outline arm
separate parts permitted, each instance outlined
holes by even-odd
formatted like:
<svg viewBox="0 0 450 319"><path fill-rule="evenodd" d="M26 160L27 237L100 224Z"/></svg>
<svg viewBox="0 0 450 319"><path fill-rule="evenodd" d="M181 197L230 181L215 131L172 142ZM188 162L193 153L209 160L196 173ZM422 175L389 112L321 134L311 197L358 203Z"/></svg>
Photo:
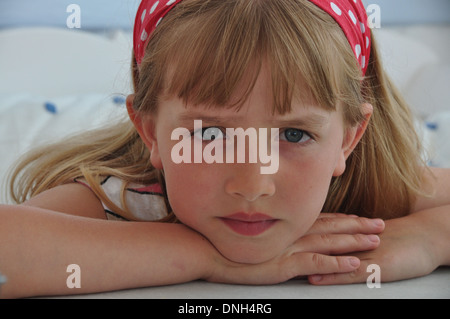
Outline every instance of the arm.
<svg viewBox="0 0 450 319"><path fill-rule="evenodd" d="M378 264L381 269L381 281L394 281L427 275L441 265L450 265L450 251L448 247L450 240L450 169L441 169L431 168L432 175L425 174L424 192L429 194L431 191L432 196L419 197L411 214L401 218L387 220L384 232L380 235L381 243L379 247L372 251L356 254L361 260L361 267L353 273L345 274L334 274L321 276L319 280L313 280L317 277L310 278L313 284L339 284L359 282L366 282L368 275L366 269L369 264Z"/></svg>
<svg viewBox="0 0 450 319"><path fill-rule="evenodd" d="M80 293L85 293L188 281L200 278L205 274L206 257L214 254L212 247L205 239L182 225L170 224L134 222L117 222L107 221L101 203L89 189L82 185L73 183L56 187L40 194L19 206L0 206L0 244L0 271L9 279L0 291L2 296L12 297ZM69 264L78 264L81 269L81 289L68 289L65 280L70 274L66 270ZM196 251L206 252L192 258Z"/></svg>
<svg viewBox="0 0 450 319"><path fill-rule="evenodd" d="M44 295L60 295L88 293L149 286L174 284L200 279L216 282L251 284L272 284L288 280L294 277L320 273L336 273L354 271L359 265L359 259L332 255L375 248L379 243L368 240L362 233L372 234L383 230L366 219L345 217L339 218L321 218L315 228L315 233L300 239L274 259L258 265L237 264L226 259L202 236L183 225L151 222L120 222L101 220L103 209L94 195L86 188L77 184L57 187L42 194L22 205L14 206L0 205L0 270L9 280L0 289L0 297L20 297ZM65 283L69 275L66 270L69 264L78 264L81 270L81 288L69 289ZM330 228L338 234L331 236ZM350 260L355 260L357 264L351 264Z"/></svg>
<svg viewBox="0 0 450 319"><path fill-rule="evenodd" d="M423 191L425 194L429 194L429 196L422 196L418 197L415 203L412 213L423 211L428 209L433 208L450 205L450 168L430 168L429 171L425 169L424 174Z"/></svg>
<svg viewBox="0 0 450 319"><path fill-rule="evenodd" d="M428 227L427 235L433 247L431 248L435 253L435 258L438 266L443 265L450 265L450 251L447 244L450 243L450 168L430 168L429 172L425 170L424 179L423 190L425 194L431 194L428 196L422 196L418 197L411 215L419 214L416 217L418 223L423 223L424 227Z"/></svg>
<svg viewBox="0 0 450 319"><path fill-rule="evenodd" d="M182 225L138 222L115 222L68 215L28 206L0 206L0 243L0 267L2 274L6 276L8 281L1 289L2 297L20 297L25 296L85 293L146 286L178 283L202 278L207 271L208 258L214 255L214 251L209 243L202 237ZM81 269L81 289L67 289L66 280L69 275L66 271L69 264L78 264ZM196 251L203 252L195 255Z"/></svg>
<svg viewBox="0 0 450 319"><path fill-rule="evenodd" d="M430 196L422 196L417 199L412 214L418 214L418 222L428 226L428 231L427 236L429 236L435 251L436 259L438 265L450 265L450 251L447 244L450 243L450 168L430 168L430 172L425 172L424 193L431 193Z"/></svg>

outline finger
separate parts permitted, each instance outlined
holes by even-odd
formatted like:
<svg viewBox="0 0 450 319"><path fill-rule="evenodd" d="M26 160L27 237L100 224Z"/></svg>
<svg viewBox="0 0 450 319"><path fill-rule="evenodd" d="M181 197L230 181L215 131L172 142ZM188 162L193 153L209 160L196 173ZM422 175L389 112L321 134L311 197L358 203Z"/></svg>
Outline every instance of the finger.
<svg viewBox="0 0 450 319"><path fill-rule="evenodd" d="M360 267L353 271L346 273L322 274L317 274L310 276L308 276L308 280L311 284L316 285L338 285L358 283L368 282L367 281L371 273L367 271L365 264L361 263Z"/></svg>
<svg viewBox="0 0 450 319"><path fill-rule="evenodd" d="M384 224L383 220L379 219L372 219L360 217L356 218L352 217L346 218L338 218L325 217L321 218L318 218L313 225L308 231L307 234L355 234L359 233L366 234L376 234L382 232L384 229Z"/></svg>
<svg viewBox="0 0 450 319"><path fill-rule="evenodd" d="M323 274L314 275L308 277L309 283L316 285L336 285L358 283L367 283L372 285L376 283L396 281L408 279L426 275L433 271L434 267L428 269L424 269L420 266L417 266L418 263L408 263L408 265L401 264L400 265L390 259L388 264L382 262L379 264L373 259L364 259L364 254L358 254L360 261L360 266L353 271L345 273Z"/></svg>
<svg viewBox="0 0 450 319"><path fill-rule="evenodd" d="M308 235L300 238L291 248L299 251L312 252L323 254L344 254L352 252L372 250L378 247L380 243L380 238L376 235L371 234L367 235L363 234L354 234L350 235L344 234L316 234L312 235Z"/></svg>
<svg viewBox="0 0 450 319"><path fill-rule="evenodd" d="M318 274L324 274L346 273L354 271L360 266L360 261L357 257L351 256L329 256L316 253L295 253L285 255L281 258L258 264L254 264L237 265L223 268L221 272L216 270L210 277L206 278L207 281L246 284L274 284L287 281L294 278Z"/></svg>
<svg viewBox="0 0 450 319"><path fill-rule="evenodd" d="M315 253L299 253L291 256L285 270L287 270L290 278L301 276L316 274L320 274L324 275L333 274L354 272L360 265L360 261L358 258L351 256L331 256Z"/></svg>
<svg viewBox="0 0 450 319"><path fill-rule="evenodd" d="M321 213L318 218L335 218L339 217L343 218L346 217L353 217L351 218L360 217L358 216L353 214L337 213Z"/></svg>

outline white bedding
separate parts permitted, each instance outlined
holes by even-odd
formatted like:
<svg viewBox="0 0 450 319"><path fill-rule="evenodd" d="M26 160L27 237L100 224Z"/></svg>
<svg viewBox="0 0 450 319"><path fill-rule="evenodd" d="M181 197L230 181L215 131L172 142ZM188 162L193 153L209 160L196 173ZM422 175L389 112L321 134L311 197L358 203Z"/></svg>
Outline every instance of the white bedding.
<svg viewBox="0 0 450 319"><path fill-rule="evenodd" d="M121 116L126 116L126 110L124 104L125 95L94 93L75 95L66 95L49 99L44 96L28 93L0 95L0 148L1 152L0 159L0 181L4 182L10 167L18 158L22 154L31 147L63 139L64 137L83 130L98 127Z"/></svg>
<svg viewBox="0 0 450 319"><path fill-rule="evenodd" d="M124 98L131 90L129 72L131 45L131 35L120 32L109 34L96 34L64 29L38 28L0 30L0 181L4 181L8 167L24 152L33 146L63 137L68 134L103 124L119 116L125 115ZM428 146L430 166L450 167L450 66L446 56L450 50L450 26L417 26L375 30L385 62L385 67L405 96L418 116L418 125ZM206 296L215 297L289 296L293 288L292 283L275 286L270 289L241 286L225 286L200 283L193 283L150 290L134 290L108 295L112 296L155 297L195 297ZM394 287L395 297L411 296L424 297L450 297L448 285L450 274L449 268L443 268L437 273L414 282L409 281L391 284L386 287ZM326 298L352 296L361 298L383 296L360 286L350 286L333 290L309 290L313 295ZM440 287L436 294L423 294L414 288L435 291L433 287ZM309 297L300 293L292 293L291 297ZM216 293L201 294L203 288ZM384 297L392 297L386 288ZM219 293L224 287L228 293ZM262 291L271 291L269 296ZM367 294L360 294L363 289Z"/></svg>
<svg viewBox="0 0 450 319"><path fill-rule="evenodd" d="M67 134L110 121L109 111L120 112L120 99L132 90L129 72L131 45L131 34L119 32L108 34L98 34L59 28L20 28L0 30L0 181L4 181L7 169L16 158L30 147ZM419 125L429 149L429 165L450 167L450 64L445 56L450 49L450 26L421 26L417 27L385 28L374 30L378 37L386 68L419 117ZM45 107L50 104L57 110L53 114Z"/></svg>

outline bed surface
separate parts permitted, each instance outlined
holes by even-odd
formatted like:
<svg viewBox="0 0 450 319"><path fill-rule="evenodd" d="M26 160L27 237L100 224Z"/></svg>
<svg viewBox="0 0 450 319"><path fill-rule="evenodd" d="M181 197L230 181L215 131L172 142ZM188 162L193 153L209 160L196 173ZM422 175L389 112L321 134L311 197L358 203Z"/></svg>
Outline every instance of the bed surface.
<svg viewBox="0 0 450 319"><path fill-rule="evenodd" d="M125 290L105 293L62 297L57 298L84 298L95 299L100 298L104 299L111 298L138 299L142 298L161 299L276 299L446 299L450 298L450 267L441 267L428 276L390 283L381 283L380 288L369 288L366 283L347 285L323 286L312 286L305 280L292 280L278 285L262 286L231 285L210 283L201 281L197 281L178 285Z"/></svg>
<svg viewBox="0 0 450 319"><path fill-rule="evenodd" d="M60 139L69 134L97 126L127 114L124 105L125 97L131 90L130 78L128 73L131 48L131 37L129 33L119 32L101 34L58 28L0 29L0 181L4 182L7 170L22 153L33 146ZM417 116L417 123L428 149L427 161L432 166L450 167L450 64L447 58L450 47L450 26L424 26L385 28L375 30L385 62L385 67L412 107ZM450 298L450 267L441 267L429 276L392 283L383 283L381 288L369 289L366 284L323 287L313 287L303 280L293 280L283 284L271 286L250 286L213 284L199 281L179 285L128 290L99 294L76 296L72 298L220 298Z"/></svg>

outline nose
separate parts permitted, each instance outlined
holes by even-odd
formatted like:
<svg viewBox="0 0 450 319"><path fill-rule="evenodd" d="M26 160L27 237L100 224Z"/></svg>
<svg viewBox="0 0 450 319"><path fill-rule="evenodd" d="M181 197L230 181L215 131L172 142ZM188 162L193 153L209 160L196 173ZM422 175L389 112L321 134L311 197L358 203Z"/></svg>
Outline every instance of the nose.
<svg viewBox="0 0 450 319"><path fill-rule="evenodd" d="M274 195L276 189L275 184L273 179L273 175L265 174L261 174L260 169L260 165L251 163L243 164L231 164L233 168L231 176L226 180L225 187L225 192L233 197L237 199L245 199L246 201L253 202L262 197L269 197Z"/></svg>

